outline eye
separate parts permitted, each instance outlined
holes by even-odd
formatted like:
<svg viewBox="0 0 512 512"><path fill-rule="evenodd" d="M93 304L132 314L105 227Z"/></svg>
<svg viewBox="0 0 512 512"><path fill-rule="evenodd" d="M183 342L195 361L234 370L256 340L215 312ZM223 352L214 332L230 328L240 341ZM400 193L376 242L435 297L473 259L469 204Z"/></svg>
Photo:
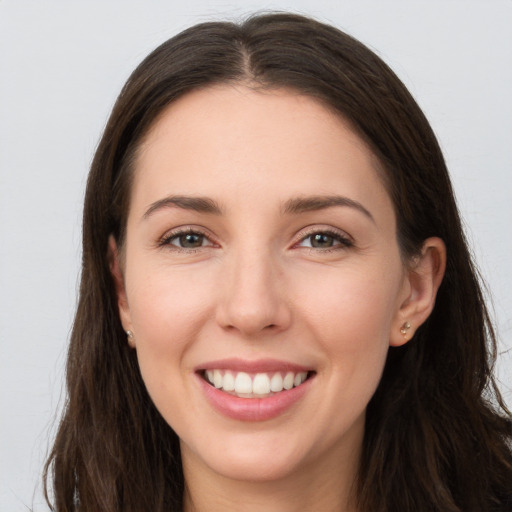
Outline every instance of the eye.
<svg viewBox="0 0 512 512"><path fill-rule="evenodd" d="M298 245L301 247L306 247L315 249L326 250L340 248L344 248L353 246L353 242L347 237L334 231L323 230L321 231L316 231L309 234L300 241Z"/></svg>
<svg viewBox="0 0 512 512"><path fill-rule="evenodd" d="M195 248L203 246L206 239L203 234L195 233L189 233L176 236L169 242L173 245L176 245L182 248Z"/></svg>
<svg viewBox="0 0 512 512"><path fill-rule="evenodd" d="M199 248L213 245L212 243L206 235L198 231L190 230L185 231L176 231L164 237L159 244L162 246L173 246L179 249L197 249Z"/></svg>

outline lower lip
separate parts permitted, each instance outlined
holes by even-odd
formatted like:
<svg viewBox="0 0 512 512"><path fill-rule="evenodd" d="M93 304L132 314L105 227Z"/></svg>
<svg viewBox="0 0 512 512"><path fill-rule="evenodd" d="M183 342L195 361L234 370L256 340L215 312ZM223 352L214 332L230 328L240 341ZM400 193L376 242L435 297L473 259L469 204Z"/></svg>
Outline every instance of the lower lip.
<svg viewBox="0 0 512 512"><path fill-rule="evenodd" d="M199 375L197 375L202 389L213 408L225 416L236 420L243 421L253 422L269 420L277 417L283 414L301 399L311 386L312 377L308 378L305 382L298 386L289 390L283 391L271 396L263 398L242 398L223 392L209 384Z"/></svg>

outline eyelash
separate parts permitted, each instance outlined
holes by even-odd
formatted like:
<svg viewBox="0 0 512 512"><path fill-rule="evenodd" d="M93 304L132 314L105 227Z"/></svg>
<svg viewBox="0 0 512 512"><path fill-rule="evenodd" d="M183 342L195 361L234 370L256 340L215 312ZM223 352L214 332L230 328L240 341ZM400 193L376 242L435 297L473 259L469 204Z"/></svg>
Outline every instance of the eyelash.
<svg viewBox="0 0 512 512"><path fill-rule="evenodd" d="M214 243L208 235L204 232L198 229L189 228L185 229L179 229L170 233L164 235L157 243L158 247L172 246L172 250L180 252L192 253L196 252L204 247L202 245L196 248L192 248L180 247L172 243L172 241L180 237L188 235L192 235L200 237L207 240L214 245Z"/></svg>
<svg viewBox="0 0 512 512"><path fill-rule="evenodd" d="M316 235L322 235L330 237L339 244L326 248L319 248L310 246L305 248L313 252L317 252L328 253L349 248L354 246L354 242L347 236L338 231L331 229L320 229L316 228L311 230L302 236L292 247L300 247L300 244ZM179 229L163 236L157 243L158 247L172 246L172 249L179 252L194 253L206 246L202 245L196 248L192 248L180 247L172 243L172 241L186 235L192 235L200 237L209 241L211 245L215 245L210 236L203 231L198 229L189 228L185 229Z"/></svg>
<svg viewBox="0 0 512 512"><path fill-rule="evenodd" d="M315 228L306 233L302 235L300 239L295 245L296 246L311 238L316 235L322 235L330 237L336 242L340 243L328 248L316 248L311 246L305 248L311 251L317 252L328 253L335 251L343 250L354 246L354 242L346 235L339 231L327 228L325 229L321 229Z"/></svg>

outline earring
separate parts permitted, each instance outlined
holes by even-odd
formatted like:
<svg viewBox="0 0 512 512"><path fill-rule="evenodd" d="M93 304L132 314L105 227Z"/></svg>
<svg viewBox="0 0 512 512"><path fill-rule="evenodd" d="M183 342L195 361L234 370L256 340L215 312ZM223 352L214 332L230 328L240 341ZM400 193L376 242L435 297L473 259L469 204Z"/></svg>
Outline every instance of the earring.
<svg viewBox="0 0 512 512"><path fill-rule="evenodd" d="M407 321L403 323L400 329L401 334L406 338L408 332L411 327L411 324Z"/></svg>
<svg viewBox="0 0 512 512"><path fill-rule="evenodd" d="M129 343L133 343L134 341L134 336L132 331L128 330L126 332L127 338Z"/></svg>

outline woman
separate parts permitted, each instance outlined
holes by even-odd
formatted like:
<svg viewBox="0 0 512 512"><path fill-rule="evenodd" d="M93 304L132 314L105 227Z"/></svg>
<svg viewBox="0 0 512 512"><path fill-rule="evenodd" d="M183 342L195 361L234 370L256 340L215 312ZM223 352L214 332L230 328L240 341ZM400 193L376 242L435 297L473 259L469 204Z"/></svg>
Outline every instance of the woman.
<svg viewBox="0 0 512 512"><path fill-rule="evenodd" d="M55 509L89 511L227 510L462 511L510 511L512 490L512 421L491 376L495 339L464 237L444 161L433 132L410 94L384 63L360 43L333 28L294 14L254 16L242 24L206 23L185 31L157 48L132 74L116 103L93 162L86 193L83 229L83 267L79 303L68 357L68 404L45 472L52 474Z"/></svg>

